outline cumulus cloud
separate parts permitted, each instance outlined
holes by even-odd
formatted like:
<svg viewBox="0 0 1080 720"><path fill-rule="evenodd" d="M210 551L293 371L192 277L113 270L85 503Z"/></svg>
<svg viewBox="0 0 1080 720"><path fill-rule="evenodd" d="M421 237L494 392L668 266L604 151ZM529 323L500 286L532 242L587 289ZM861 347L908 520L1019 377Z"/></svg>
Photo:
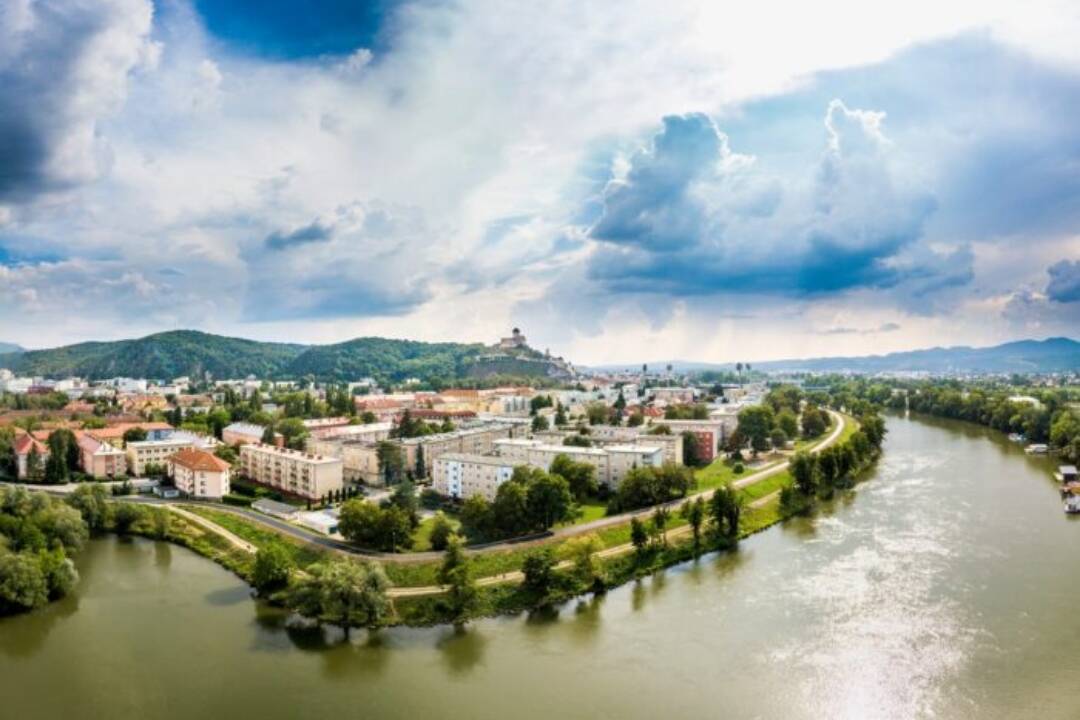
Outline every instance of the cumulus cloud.
<svg viewBox="0 0 1080 720"><path fill-rule="evenodd" d="M1063 260L1047 268L1050 280L1045 293L1050 300L1061 303L1070 303L1080 301L1080 260L1076 261Z"/></svg>
<svg viewBox="0 0 1080 720"><path fill-rule="evenodd" d="M590 265L590 275L616 292L664 292L679 295L749 293L801 297L865 287L884 288L918 278L927 285L938 276L937 263L921 261L930 250L916 246L936 205L933 198L899 181L891 170L887 139L881 130L885 113L849 108L835 99L825 111L826 145L818 164L804 169L801 177L777 179L760 161L730 151L727 138L708 117L699 114L665 118L661 132L631 157L624 179L613 179L604 192L604 213L588 234L601 245ZM952 265L962 261L963 255L952 255Z"/></svg>
<svg viewBox="0 0 1080 720"><path fill-rule="evenodd" d="M109 147L98 131L101 120L122 105L130 72L140 66L154 64L159 47L149 39L153 6L146 0L40 0L33 2L14 0L0 8L0 169L0 201L25 202L45 192L69 188L97 177L108 161Z"/></svg>

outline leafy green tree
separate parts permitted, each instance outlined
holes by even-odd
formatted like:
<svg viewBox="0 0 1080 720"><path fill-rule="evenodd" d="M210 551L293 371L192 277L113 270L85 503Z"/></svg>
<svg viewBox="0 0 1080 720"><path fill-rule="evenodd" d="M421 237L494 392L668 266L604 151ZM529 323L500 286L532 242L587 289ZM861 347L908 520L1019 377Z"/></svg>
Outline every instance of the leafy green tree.
<svg viewBox="0 0 1080 720"><path fill-rule="evenodd" d="M564 407L561 402L556 405L556 411L554 421L555 426L560 427L565 426L568 422Z"/></svg>
<svg viewBox="0 0 1080 720"><path fill-rule="evenodd" d="M113 516L113 521L116 532L120 534L128 534L136 523L140 521L144 515L144 508L129 502L121 502L116 504Z"/></svg>
<svg viewBox="0 0 1080 720"><path fill-rule="evenodd" d="M139 442L147 440L148 435L147 431L141 427L132 427L124 432L122 437L125 445L130 442Z"/></svg>
<svg viewBox="0 0 1080 720"><path fill-rule="evenodd" d="M788 437L784 430L778 427L770 433L770 443L775 450L783 450L788 441Z"/></svg>
<svg viewBox="0 0 1080 720"><path fill-rule="evenodd" d="M309 434L301 419L296 417L287 417L279 422L276 429L283 437L285 447L302 451L305 447L306 441ZM304 396L310 398L309 394Z"/></svg>
<svg viewBox="0 0 1080 720"><path fill-rule="evenodd" d="M652 534L656 542L661 545L667 546L667 540L665 530L670 518L670 513L664 506L658 506L654 511L652 517Z"/></svg>
<svg viewBox="0 0 1080 720"><path fill-rule="evenodd" d="M380 473L388 486L395 484L403 478L405 462L400 444L390 441L378 441L376 448L376 455Z"/></svg>
<svg viewBox="0 0 1080 720"><path fill-rule="evenodd" d="M319 621L344 627L347 636L351 627L375 628L385 623L391 611L391 605L388 597L389 581L381 566L373 563L361 563L348 559L339 559L324 563L318 563L307 568L305 576L296 585L291 593L290 604L301 614Z"/></svg>
<svg viewBox="0 0 1080 720"><path fill-rule="evenodd" d="M67 459L68 451L68 440L66 435L59 431L53 431L47 440L48 456L45 463L44 474L45 483L54 484L63 484L69 480L69 472Z"/></svg>
<svg viewBox="0 0 1080 720"><path fill-rule="evenodd" d="M561 477L566 480L575 499L580 502L589 496L595 495L598 489L595 466L589 463L575 461L565 454L558 454L554 459L549 468L550 473Z"/></svg>
<svg viewBox="0 0 1080 720"><path fill-rule="evenodd" d="M103 531L111 520L111 508L107 500L107 490L99 484L81 484L68 497L69 504L80 512L91 532Z"/></svg>
<svg viewBox="0 0 1080 720"><path fill-rule="evenodd" d="M702 450L699 446L699 438L695 433L687 431L682 434L683 448L683 461L686 466L691 467L699 467L704 464L704 458Z"/></svg>
<svg viewBox="0 0 1080 720"><path fill-rule="evenodd" d="M649 534L645 524L635 517L631 519L630 529L631 533L631 542L638 556L641 557L644 553L648 546L649 538Z"/></svg>
<svg viewBox="0 0 1080 720"><path fill-rule="evenodd" d="M567 481L562 477L540 471L528 485L526 492L526 506L531 528L538 530L547 530L557 523L570 519L574 503Z"/></svg>
<svg viewBox="0 0 1080 720"><path fill-rule="evenodd" d="M0 614L5 614L25 611L44 606L48 601L49 594L47 581L36 556L26 553L12 553L0 546Z"/></svg>
<svg viewBox="0 0 1080 720"><path fill-rule="evenodd" d="M482 495L472 495L461 505L460 518L463 530L470 538L487 538L491 537L495 528L494 512L490 503ZM504 486L511 483L503 483Z"/></svg>
<svg viewBox="0 0 1080 720"><path fill-rule="evenodd" d="M530 527L530 514L528 504L528 480L522 481L512 481L501 484L497 489L495 499L491 505L491 521L494 528L501 536L513 536L527 532Z"/></svg>
<svg viewBox="0 0 1080 720"><path fill-rule="evenodd" d="M774 415L771 407L767 405L759 405L746 408L738 413L738 431L749 440L752 448L757 453L769 448L769 438L774 422Z"/></svg>
<svg viewBox="0 0 1080 720"><path fill-rule="evenodd" d="M728 484L720 487L715 490L710 501L711 515L718 533L722 536L733 540L738 537L742 503L735 490Z"/></svg>
<svg viewBox="0 0 1080 720"><path fill-rule="evenodd" d="M586 415L589 425L596 425L605 424L609 418L609 409L603 402L593 402L586 406Z"/></svg>
<svg viewBox="0 0 1080 720"><path fill-rule="evenodd" d="M566 555L572 565L572 575L579 584L595 591L603 590L606 584L603 572L596 560L595 555L601 547L599 539L594 535L590 534L573 538L566 543Z"/></svg>
<svg viewBox="0 0 1080 720"><path fill-rule="evenodd" d="M531 424L531 430L534 432L538 432L547 431L550 427L547 418L542 415L538 414L533 416Z"/></svg>
<svg viewBox="0 0 1080 720"><path fill-rule="evenodd" d="M693 543L695 550L700 547L701 533L702 528L706 515L705 503L703 498L699 497L694 500L687 502L682 506L681 513L686 520L691 529L693 538Z"/></svg>
<svg viewBox="0 0 1080 720"><path fill-rule="evenodd" d="M45 478L44 467L40 454L35 445L31 447L26 459L26 478L28 482L35 483L41 482Z"/></svg>
<svg viewBox="0 0 1080 720"><path fill-rule="evenodd" d="M523 587L530 592L541 598L545 597L549 594L556 582L556 573L555 568L557 560L553 550L549 545L529 552L523 560L522 570L524 575Z"/></svg>
<svg viewBox="0 0 1080 720"><path fill-rule="evenodd" d="M429 540L432 550L438 551L442 551L446 549L450 535L454 534L454 526L442 511L438 511L433 518L431 531L429 536Z"/></svg>
<svg viewBox="0 0 1080 720"><path fill-rule="evenodd" d="M252 575L252 584L260 594L265 595L287 586L292 572L293 562L290 556L283 547L276 543L259 548L256 554Z"/></svg>
<svg viewBox="0 0 1080 720"><path fill-rule="evenodd" d="M818 437L824 433L829 423L827 413L815 407L808 407L803 411L802 420L802 432L804 437L809 438L813 438Z"/></svg>
<svg viewBox="0 0 1080 720"><path fill-rule="evenodd" d="M438 577L440 583L448 588L445 597L446 607L451 621L458 625L464 623L479 607L479 590L473 577L471 563L465 552L463 539L455 534L449 537Z"/></svg>
<svg viewBox="0 0 1080 720"><path fill-rule="evenodd" d="M573 434L564 438L563 443L564 446L580 447L591 447L593 443L592 443L591 439L584 435L578 434Z"/></svg>
<svg viewBox="0 0 1080 720"><path fill-rule="evenodd" d="M795 489L804 496L812 495L817 491L818 482L817 461L813 455L804 451L799 451L791 458L789 469L793 479Z"/></svg>
<svg viewBox="0 0 1080 720"><path fill-rule="evenodd" d="M776 414L776 427L783 431L788 439L796 438L799 434L799 429L798 418L795 412L789 409L785 409Z"/></svg>

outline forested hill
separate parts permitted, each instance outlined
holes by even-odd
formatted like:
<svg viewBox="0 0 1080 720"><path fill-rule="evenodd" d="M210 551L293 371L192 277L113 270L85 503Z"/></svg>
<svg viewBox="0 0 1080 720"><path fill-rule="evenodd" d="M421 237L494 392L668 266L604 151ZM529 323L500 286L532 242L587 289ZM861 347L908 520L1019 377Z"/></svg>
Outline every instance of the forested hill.
<svg viewBox="0 0 1080 720"><path fill-rule="evenodd" d="M57 378L75 376L93 379L124 377L167 379L183 376L199 377L208 371L216 378L241 378L251 374L262 376L277 372L306 350L306 346L291 344L269 343L220 336L194 331L182 330L159 333L137 339L106 342L89 342L42 350L32 350L12 355L0 355L0 363L23 375Z"/></svg>
<svg viewBox="0 0 1080 720"><path fill-rule="evenodd" d="M974 373L1036 373L1074 371L1080 368L1080 342L1067 338L1051 338L1044 340L1024 340L988 347L977 348L964 346L926 349L873 356L806 359L755 363L753 367L764 370L788 370L818 372L848 371L866 373L885 372Z"/></svg>
<svg viewBox="0 0 1080 720"><path fill-rule="evenodd" d="M50 349L0 355L0 367L7 367L22 375L56 378L75 376L91 379L130 377L166 380L182 376L201 378L206 371L217 379L234 379L254 375L260 378L294 379L312 376L320 380L346 381L369 377L385 382L399 382L409 378L447 382L476 377L476 358L488 350L483 344L435 343L367 337L330 345L305 345L262 342L183 330L159 333L138 339L107 342L90 342ZM545 368L540 366L535 373L541 376Z"/></svg>

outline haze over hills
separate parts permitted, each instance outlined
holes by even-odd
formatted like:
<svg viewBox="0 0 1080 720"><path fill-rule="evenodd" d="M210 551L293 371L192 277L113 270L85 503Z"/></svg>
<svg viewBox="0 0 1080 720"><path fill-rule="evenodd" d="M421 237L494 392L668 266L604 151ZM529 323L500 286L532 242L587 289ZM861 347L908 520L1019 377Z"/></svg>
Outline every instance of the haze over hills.
<svg viewBox="0 0 1080 720"><path fill-rule="evenodd" d="M0 354L11 353L16 353L20 352L24 349L17 344L4 342L0 342Z"/></svg>
<svg viewBox="0 0 1080 720"><path fill-rule="evenodd" d="M433 343L372 337L359 338L331 345L309 345L265 342L220 336L191 330L180 330L153 334L142 338L104 342L88 342L55 348L0 354L0 365L23 375L57 378L72 376L99 379L122 376L166 380L182 376L201 377L208 372L216 379L239 378L254 375L261 378L290 379L311 376L321 380L346 381L369 377L382 381L400 382L409 379L449 381L504 375L522 377L557 377L567 374L565 365L523 345L514 348L494 348L478 343Z"/></svg>
<svg viewBox="0 0 1080 720"><path fill-rule="evenodd" d="M1042 340L1022 340L988 347L976 348L964 346L934 348L877 355L849 357L833 357L750 362L754 369L767 371L838 372L873 373L884 372L975 373L1018 373L1070 371L1080 369L1080 342L1067 338L1059 337ZM648 363L650 369L659 370L670 364L676 372L712 370L734 370L734 363L709 363L674 360ZM592 368L598 370L615 370L639 368L641 363L610 365Z"/></svg>

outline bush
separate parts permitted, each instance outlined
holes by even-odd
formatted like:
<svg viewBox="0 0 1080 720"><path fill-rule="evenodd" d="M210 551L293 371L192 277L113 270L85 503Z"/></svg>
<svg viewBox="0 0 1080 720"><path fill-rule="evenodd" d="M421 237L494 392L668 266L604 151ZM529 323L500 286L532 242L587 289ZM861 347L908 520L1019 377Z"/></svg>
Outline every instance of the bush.
<svg viewBox="0 0 1080 720"><path fill-rule="evenodd" d="M228 505L244 507L250 507L253 501L253 497L248 497L231 493L222 497L222 502Z"/></svg>
<svg viewBox="0 0 1080 720"><path fill-rule="evenodd" d="M744 466L741 462L734 464L733 470L734 474L742 474L745 470Z"/></svg>
<svg viewBox="0 0 1080 720"><path fill-rule="evenodd" d="M437 509L443 506L443 498L439 493L430 488L425 488L420 494L420 505L427 509Z"/></svg>

